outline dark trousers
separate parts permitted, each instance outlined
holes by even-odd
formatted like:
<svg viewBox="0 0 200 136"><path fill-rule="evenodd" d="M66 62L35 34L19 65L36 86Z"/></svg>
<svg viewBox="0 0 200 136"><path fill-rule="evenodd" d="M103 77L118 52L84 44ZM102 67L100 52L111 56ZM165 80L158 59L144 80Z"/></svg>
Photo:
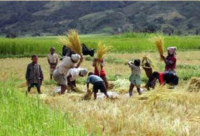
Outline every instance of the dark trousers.
<svg viewBox="0 0 200 136"><path fill-rule="evenodd" d="M32 87L36 86L35 87L37 88L37 92L40 94L41 93L40 86L42 86L38 83L32 83L30 84L29 84L28 88L28 92L30 92Z"/></svg>

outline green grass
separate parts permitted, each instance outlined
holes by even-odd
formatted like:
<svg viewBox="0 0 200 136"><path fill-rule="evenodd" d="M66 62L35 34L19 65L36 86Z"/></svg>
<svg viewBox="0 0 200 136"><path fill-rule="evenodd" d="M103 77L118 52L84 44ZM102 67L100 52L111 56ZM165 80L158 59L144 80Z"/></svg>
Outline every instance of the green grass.
<svg viewBox="0 0 200 136"><path fill-rule="evenodd" d="M35 98L26 97L23 93L21 93L17 90L13 89L13 83L9 81L10 82L1 82L0 85L0 110L1 108L0 115L0 135L3 136L77 136L82 136L86 135L85 130L83 129L79 126L74 126L72 125L73 123L72 119L68 117L68 114L53 110L49 108L45 105L41 103L39 99Z"/></svg>
<svg viewBox="0 0 200 136"><path fill-rule="evenodd" d="M105 34L99 35L100 34L94 35L82 35L80 36L81 42L86 44L88 47L92 48L96 48L97 46L98 41L101 41L107 45L112 46L112 52L118 52L122 53L129 52L129 53L136 52L148 51L152 52L156 50L152 43L151 43L149 39L156 35L160 35L158 34L152 34L138 33L140 34L132 33L125 33L127 34L119 35L103 35ZM37 54L41 56L45 55L49 52L49 48L52 46L56 47L57 52L61 53L62 46L58 41L58 37L50 36L52 37L28 37L12 39L0 38L0 51L1 57L11 57L15 56L20 57L26 56L25 57L32 55L30 54ZM200 36L164 36L165 42L165 47L172 46L176 46L179 50L183 51L188 50L200 50Z"/></svg>

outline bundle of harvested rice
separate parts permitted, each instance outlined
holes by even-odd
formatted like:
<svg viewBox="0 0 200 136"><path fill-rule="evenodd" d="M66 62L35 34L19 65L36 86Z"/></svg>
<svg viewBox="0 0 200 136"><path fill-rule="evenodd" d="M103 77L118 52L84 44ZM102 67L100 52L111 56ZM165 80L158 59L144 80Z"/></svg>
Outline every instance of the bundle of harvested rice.
<svg viewBox="0 0 200 136"><path fill-rule="evenodd" d="M79 93L84 93L84 91L83 91L77 87L76 86L73 90L74 92Z"/></svg>
<svg viewBox="0 0 200 136"><path fill-rule="evenodd" d="M97 60L100 60L100 61L103 60L104 55L107 53L110 48L111 47L106 46L105 44L101 44L101 42L98 43L97 52L97 57L96 55ZM98 61L97 62L97 68L100 74L101 68L101 63Z"/></svg>
<svg viewBox="0 0 200 136"><path fill-rule="evenodd" d="M114 87L114 83L109 82L108 87L108 89L113 89Z"/></svg>
<svg viewBox="0 0 200 136"><path fill-rule="evenodd" d="M83 100L90 100L92 96L92 92L93 93L90 89L88 89L86 94L83 96Z"/></svg>
<svg viewBox="0 0 200 136"><path fill-rule="evenodd" d="M188 85L187 91L192 92L199 92L200 90L200 78L195 77L191 78L191 79Z"/></svg>
<svg viewBox="0 0 200 136"><path fill-rule="evenodd" d="M62 44L67 46L73 51L78 54L82 55L82 46L80 41L79 38L77 30L71 29L71 31L70 29L66 35L66 38L61 38L60 41Z"/></svg>
<svg viewBox="0 0 200 136"><path fill-rule="evenodd" d="M157 36L151 39L151 40L155 45L159 53L159 54L163 56L164 52L164 41L163 37L159 36ZM161 59L162 59L162 58L161 57Z"/></svg>
<svg viewBox="0 0 200 136"><path fill-rule="evenodd" d="M152 60L153 59L148 58L150 57L144 56L142 60L142 67L147 68L155 68L155 66Z"/></svg>

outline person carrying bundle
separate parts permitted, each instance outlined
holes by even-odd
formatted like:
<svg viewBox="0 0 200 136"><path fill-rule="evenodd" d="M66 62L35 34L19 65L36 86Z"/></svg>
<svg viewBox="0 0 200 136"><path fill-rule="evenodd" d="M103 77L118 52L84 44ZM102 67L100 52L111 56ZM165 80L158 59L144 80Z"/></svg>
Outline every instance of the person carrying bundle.
<svg viewBox="0 0 200 136"><path fill-rule="evenodd" d="M108 88L108 82L106 76L106 74L103 68L104 66L104 60L102 59L103 60L99 59L96 59L96 57L93 61L94 73L94 75L96 75L102 78L105 84L106 88ZM100 64L100 72L98 69L98 64Z"/></svg>
<svg viewBox="0 0 200 136"><path fill-rule="evenodd" d="M88 70L87 69L79 68L71 68L68 72L67 76L68 86L70 86L73 91L76 86L76 79L79 77L83 77L87 75L88 74Z"/></svg>
<svg viewBox="0 0 200 136"><path fill-rule="evenodd" d="M142 66L148 79L148 80L145 86L147 90L150 90L150 88L154 88L155 86L155 82L152 82L152 77L153 79L152 75L153 71L152 67L153 65L151 61L148 57L144 56L146 57L143 57L142 64Z"/></svg>
<svg viewBox="0 0 200 136"><path fill-rule="evenodd" d="M94 75L94 73L90 72L88 75L87 82L86 80L87 86L87 90L89 90L89 85L90 83L94 85L93 86L94 99L98 98L97 97L98 90L99 90L103 93L104 93L107 98L109 98L108 93L107 95L107 90L105 86L104 81L98 76Z"/></svg>
<svg viewBox="0 0 200 136"><path fill-rule="evenodd" d="M104 57L110 49L110 47L105 45L100 42L98 42L96 56L93 61L94 73L95 75L100 76L103 80L105 84L106 88L107 90L108 88L108 82L106 76L106 74L103 68L104 68Z"/></svg>
<svg viewBox="0 0 200 136"><path fill-rule="evenodd" d="M48 62L50 67L50 80L52 80L52 76L53 72L55 69L58 63L58 59L59 59L57 54L55 52L55 48L53 47L51 47L50 52L47 57Z"/></svg>
<svg viewBox="0 0 200 136"><path fill-rule="evenodd" d="M165 67L165 71L172 72L172 73L176 73L176 47L169 47L167 48L168 52L168 56L166 57L163 56L165 55L161 55L162 60L164 61L166 66Z"/></svg>
<svg viewBox="0 0 200 136"><path fill-rule="evenodd" d="M177 84L178 86L179 81L179 77L175 74L171 72L167 72L169 71L165 72L153 72L153 77L152 81L160 80L159 81L160 85L163 85L168 84L174 87L174 89Z"/></svg>
<svg viewBox="0 0 200 136"><path fill-rule="evenodd" d="M64 57L60 64L57 67L54 71L53 73L53 77L54 79L58 84L59 85L61 86L61 94L64 94L67 86L68 85L66 77L68 73L68 71L72 68L78 68L82 62L83 61L83 57L78 54L74 54L70 57ZM77 62L78 64L75 67L75 65Z"/></svg>
<svg viewBox="0 0 200 136"><path fill-rule="evenodd" d="M140 95L142 94L140 89L141 81L140 74L141 76L140 61L141 60L137 59L133 61L135 62L134 63L131 61L128 62L128 64L131 69L132 73L130 77L129 78L130 83L129 90L129 94L131 98L132 94L134 86L136 86L138 94Z"/></svg>

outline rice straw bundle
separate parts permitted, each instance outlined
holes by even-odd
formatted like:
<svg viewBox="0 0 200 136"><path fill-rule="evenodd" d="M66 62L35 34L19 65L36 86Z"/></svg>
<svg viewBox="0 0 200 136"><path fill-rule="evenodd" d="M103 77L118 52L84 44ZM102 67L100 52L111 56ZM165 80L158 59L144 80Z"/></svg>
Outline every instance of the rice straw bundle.
<svg viewBox="0 0 200 136"><path fill-rule="evenodd" d="M159 36L152 38L151 40L155 45L160 55L163 55L164 53L164 41L163 37Z"/></svg>
<svg viewBox="0 0 200 136"><path fill-rule="evenodd" d="M150 58L146 56L144 56L142 60L142 67L147 68L155 68L155 66L151 58ZM149 65L150 66L146 66L147 62Z"/></svg>
<svg viewBox="0 0 200 136"><path fill-rule="evenodd" d="M200 78L194 77L190 80L190 81L188 85L187 91L188 90L190 92L199 92L200 90Z"/></svg>
<svg viewBox="0 0 200 136"><path fill-rule="evenodd" d="M101 44L101 42L99 42L98 45L97 50L97 54L96 58L99 60L103 60L104 55L107 53L110 48L111 47L106 46L105 44ZM97 67L99 74L101 70L101 64L98 60L97 65Z"/></svg>
<svg viewBox="0 0 200 136"><path fill-rule="evenodd" d="M90 100L92 96L92 92L93 93L90 89L88 89L86 94L83 96L83 100Z"/></svg>
<svg viewBox="0 0 200 136"><path fill-rule="evenodd" d="M66 40L65 38L61 38L60 41L61 43L67 46L73 51L78 54L82 55L82 47L81 43L79 39L78 32L76 30L72 29L71 30L70 29L66 35Z"/></svg>

